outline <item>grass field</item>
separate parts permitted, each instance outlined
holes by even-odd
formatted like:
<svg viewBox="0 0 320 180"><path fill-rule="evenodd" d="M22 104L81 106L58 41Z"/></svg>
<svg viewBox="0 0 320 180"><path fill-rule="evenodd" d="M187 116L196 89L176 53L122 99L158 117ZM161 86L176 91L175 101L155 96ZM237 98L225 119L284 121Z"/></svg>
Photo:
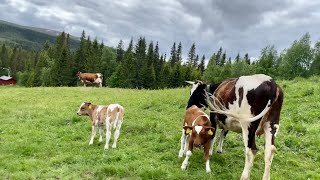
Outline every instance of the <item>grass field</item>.
<svg viewBox="0 0 320 180"><path fill-rule="evenodd" d="M135 90L85 87L58 87L54 88L42 87L37 88L7 87L1 86L0 91L0 179L209 179L239 179L244 165L244 149L241 135L233 132L229 133L224 144L224 152L220 154L214 153L211 159L211 174L206 174L202 151L196 149L190 159L187 171L183 172L179 169L183 160L178 158L181 130L181 124L189 94L189 88L162 90ZM276 139L277 151L271 168L271 179L320 179L320 78L312 78L308 79L296 79L292 81L280 81L279 83L283 88L285 95L284 103L280 123L280 131ZM97 104L121 103L126 109L125 117L118 143L118 149L111 149L104 153L104 144L99 144L97 135L92 147L88 145L90 136L91 125L88 117L80 117L75 114L79 106L84 100ZM264 138L260 137L256 140L259 150L255 160L251 175L253 180L262 178L264 167Z"/></svg>

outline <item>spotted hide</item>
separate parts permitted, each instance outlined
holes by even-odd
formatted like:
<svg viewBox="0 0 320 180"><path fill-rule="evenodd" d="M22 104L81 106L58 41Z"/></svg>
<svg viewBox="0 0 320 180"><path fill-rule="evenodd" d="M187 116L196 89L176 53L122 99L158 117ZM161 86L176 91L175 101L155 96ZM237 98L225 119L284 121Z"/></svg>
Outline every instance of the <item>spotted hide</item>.
<svg viewBox="0 0 320 180"><path fill-rule="evenodd" d="M109 143L111 136L111 132L112 126L115 130L114 135L114 142L112 146L112 148L116 148L117 141L119 137L120 133L120 129L123 121L124 112L124 108L121 105L117 104L111 104L107 106L99 105L95 105L89 102L85 102L81 104L77 113L80 116L89 116L91 120L92 124L92 130L89 145L93 145L94 136L95 138L97 128L99 127L99 133L100 135L99 142L102 142L103 127L105 124L106 128L106 139L105 149L106 151L109 147Z"/></svg>
<svg viewBox="0 0 320 180"><path fill-rule="evenodd" d="M245 148L245 162L244 169L241 176L241 179L250 179L250 173L257 150L255 141L256 135L260 135L264 134L265 138L265 168L263 176L264 180L270 179L270 170L272 161L275 151L275 138L279 129L279 125L280 113L283 101L283 91L270 76L259 74L255 75L247 76L242 76L238 78L225 80L219 84L213 93L209 94L202 82L193 83L193 87L191 91L204 91L208 94L206 95L199 96L199 101L203 101L203 97L207 99L207 104L211 111L210 116L210 120L214 128L218 127L222 129L218 146L218 152L222 152L223 141L229 130L242 133L243 137L243 141Z"/></svg>

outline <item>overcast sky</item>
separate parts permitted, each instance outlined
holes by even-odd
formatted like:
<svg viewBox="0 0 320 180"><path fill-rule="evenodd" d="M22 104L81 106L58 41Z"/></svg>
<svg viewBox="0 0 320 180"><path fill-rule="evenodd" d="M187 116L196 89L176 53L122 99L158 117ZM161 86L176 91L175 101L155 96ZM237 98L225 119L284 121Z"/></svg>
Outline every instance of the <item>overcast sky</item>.
<svg viewBox="0 0 320 180"><path fill-rule="evenodd" d="M92 38L96 37L107 45L116 47L120 39L124 40L126 47L131 37L136 41L141 36L145 36L147 41L159 42L161 53L165 53L169 56L173 42L182 42L184 58L192 44L196 42L196 50L199 55L205 54L208 58L222 46L226 51L228 56L235 57L239 51L242 57L246 52L251 57L259 57L261 49L268 45L275 45L279 52L291 45L293 41L299 39L304 33L309 32L313 43L319 39L320 33L320 1L294 0L219 0L116 0L96 0L92 1L86 0L0 0L0 19L7 21L24 25L51 29L61 31L63 30L75 36L80 36L83 29Z"/></svg>

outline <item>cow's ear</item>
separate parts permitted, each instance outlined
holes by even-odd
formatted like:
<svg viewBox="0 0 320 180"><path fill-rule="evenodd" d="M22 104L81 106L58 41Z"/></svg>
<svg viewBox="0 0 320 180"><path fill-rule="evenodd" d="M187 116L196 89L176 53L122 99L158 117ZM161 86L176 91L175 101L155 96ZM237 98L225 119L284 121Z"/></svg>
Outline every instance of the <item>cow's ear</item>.
<svg viewBox="0 0 320 180"><path fill-rule="evenodd" d="M211 127L204 127L204 128L208 135L213 135L215 128Z"/></svg>
<svg viewBox="0 0 320 180"><path fill-rule="evenodd" d="M187 83L192 85L196 82L191 81L184 81Z"/></svg>
<svg viewBox="0 0 320 180"><path fill-rule="evenodd" d="M191 126L183 126L183 130L184 129L186 134L190 134L192 131L193 127Z"/></svg>

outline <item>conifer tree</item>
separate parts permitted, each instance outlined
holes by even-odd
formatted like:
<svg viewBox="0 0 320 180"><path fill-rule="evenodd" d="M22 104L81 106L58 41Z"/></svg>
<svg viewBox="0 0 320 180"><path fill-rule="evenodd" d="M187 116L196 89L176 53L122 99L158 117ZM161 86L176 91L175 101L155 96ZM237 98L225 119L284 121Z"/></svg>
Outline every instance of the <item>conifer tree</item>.
<svg viewBox="0 0 320 180"><path fill-rule="evenodd" d="M187 63L189 66L196 67L195 61L196 57L196 51L195 53L196 49L195 44L194 42L190 48L189 53L188 51L188 56Z"/></svg>
<svg viewBox="0 0 320 180"><path fill-rule="evenodd" d="M117 63L121 63L122 62L124 57L124 52L125 54L123 47L123 42L124 41L120 40L117 47L116 51L117 55L116 61Z"/></svg>
<svg viewBox="0 0 320 180"><path fill-rule="evenodd" d="M203 55L201 59L201 61L198 67L198 68L201 73L201 77L203 75L205 68L205 55Z"/></svg>
<svg viewBox="0 0 320 180"><path fill-rule="evenodd" d="M179 42L178 47L176 53L176 59L177 63L181 64L182 62L182 46L181 42Z"/></svg>
<svg viewBox="0 0 320 180"><path fill-rule="evenodd" d="M174 66L177 62L177 53L176 48L176 44L174 41L173 47L172 45L171 52L169 62L171 67L175 67Z"/></svg>

